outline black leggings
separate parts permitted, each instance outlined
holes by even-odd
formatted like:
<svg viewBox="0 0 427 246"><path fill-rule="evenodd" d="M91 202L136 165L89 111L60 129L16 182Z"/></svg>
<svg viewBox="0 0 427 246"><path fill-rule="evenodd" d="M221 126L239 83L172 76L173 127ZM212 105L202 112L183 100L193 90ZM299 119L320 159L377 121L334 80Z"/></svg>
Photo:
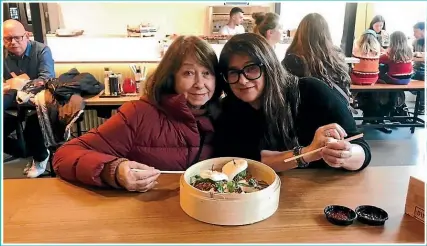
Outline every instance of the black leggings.
<svg viewBox="0 0 427 246"><path fill-rule="evenodd" d="M40 128L37 114L33 113L27 116L25 123L25 128L23 132L23 135L25 142L10 138L9 136L17 127L21 123L18 118L9 114L4 113L4 149L5 153L12 155L17 157L32 156L35 161L41 161L45 160L48 156L47 148L45 147L43 135Z"/></svg>

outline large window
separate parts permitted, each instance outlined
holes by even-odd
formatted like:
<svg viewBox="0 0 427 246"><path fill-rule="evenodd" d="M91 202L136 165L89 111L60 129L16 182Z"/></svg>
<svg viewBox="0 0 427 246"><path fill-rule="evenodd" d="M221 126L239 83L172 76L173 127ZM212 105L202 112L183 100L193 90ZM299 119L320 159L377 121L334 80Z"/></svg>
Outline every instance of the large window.
<svg viewBox="0 0 427 246"><path fill-rule="evenodd" d="M345 11L346 2L334 1L310 2L302 1L298 2L294 1L282 1L280 10L281 22L285 30L290 30L297 29L298 25L305 15L312 13L319 13L325 18L328 23L332 38L334 44L340 47L343 30Z"/></svg>
<svg viewBox="0 0 427 246"><path fill-rule="evenodd" d="M381 15L385 18L386 24L386 29L390 34L395 31L401 31L405 33L412 44L413 38L413 26L418 22L426 20L427 2L374 2L373 5L373 9L374 15ZM368 24L371 23L369 19Z"/></svg>

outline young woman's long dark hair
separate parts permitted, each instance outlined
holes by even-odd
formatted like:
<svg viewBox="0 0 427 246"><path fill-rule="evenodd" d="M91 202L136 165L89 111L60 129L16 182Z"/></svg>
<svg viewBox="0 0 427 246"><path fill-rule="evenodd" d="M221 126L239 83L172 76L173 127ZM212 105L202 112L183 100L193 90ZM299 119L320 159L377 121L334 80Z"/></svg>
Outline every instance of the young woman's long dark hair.
<svg viewBox="0 0 427 246"><path fill-rule="evenodd" d="M224 46L221 53L219 64L221 73L226 75L229 65L229 61L233 55L244 55L249 57L253 62L264 64L263 70L264 82L264 89L260 98L261 107L265 120L266 126L264 136L263 147L270 149L276 149L283 148L290 149L294 147L298 142L295 131L295 127L294 123L299 103L299 97L298 78L288 73L281 65L273 49L264 37L253 33L246 33L233 36ZM229 85L224 81L224 90L229 100L240 100L233 93ZM280 142L275 141L280 138Z"/></svg>
<svg viewBox="0 0 427 246"><path fill-rule="evenodd" d="M340 87L346 94L350 96L350 92L349 89L351 81L349 74L349 67L345 61L345 55L340 53L339 48L333 45L329 27L324 17L317 13L312 13L305 16L300 23L298 27L295 35L291 44L287 50L285 55L292 54L298 56L302 61L304 73L304 77L314 77L325 82L330 86L334 83Z"/></svg>

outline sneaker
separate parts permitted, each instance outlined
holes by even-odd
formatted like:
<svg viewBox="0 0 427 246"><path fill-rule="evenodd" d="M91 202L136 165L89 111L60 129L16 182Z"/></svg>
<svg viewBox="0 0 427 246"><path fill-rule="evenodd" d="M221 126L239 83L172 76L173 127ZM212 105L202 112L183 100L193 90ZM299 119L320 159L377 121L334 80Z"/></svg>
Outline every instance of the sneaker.
<svg viewBox="0 0 427 246"><path fill-rule="evenodd" d="M40 162L37 162L33 160L32 165L28 171L27 173L27 177L30 178L36 178L45 172L47 164L49 160L50 154L49 150L46 151L48 151L48 155L46 159Z"/></svg>

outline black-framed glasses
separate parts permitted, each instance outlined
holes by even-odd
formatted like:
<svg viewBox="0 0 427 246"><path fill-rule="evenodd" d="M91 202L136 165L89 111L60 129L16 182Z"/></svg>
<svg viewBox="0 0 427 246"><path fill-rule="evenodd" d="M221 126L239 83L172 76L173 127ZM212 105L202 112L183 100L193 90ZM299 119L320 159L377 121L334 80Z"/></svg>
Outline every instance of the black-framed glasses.
<svg viewBox="0 0 427 246"><path fill-rule="evenodd" d="M17 42L21 42L22 41L24 36L25 36L25 34L21 36L13 36L3 37L3 41L6 43L11 43L13 39L14 40Z"/></svg>
<svg viewBox="0 0 427 246"><path fill-rule="evenodd" d="M224 80L229 84L233 84L238 82L240 78L240 75L243 74L246 79L251 80L255 80L261 77L262 73L262 67L265 65L261 63L257 63L259 64L249 64L245 66L241 69L240 70L236 69L230 69L225 73L223 73Z"/></svg>

